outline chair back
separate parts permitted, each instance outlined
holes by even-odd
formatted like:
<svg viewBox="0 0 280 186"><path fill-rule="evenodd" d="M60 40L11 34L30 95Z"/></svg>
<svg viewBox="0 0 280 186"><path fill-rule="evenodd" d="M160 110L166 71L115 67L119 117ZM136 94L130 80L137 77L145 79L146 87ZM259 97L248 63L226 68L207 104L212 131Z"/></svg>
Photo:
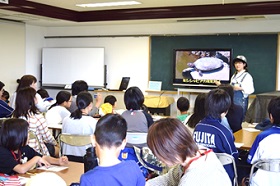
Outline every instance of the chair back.
<svg viewBox="0 0 280 186"><path fill-rule="evenodd" d="M83 146L91 144L91 141L92 135L81 135L71 134L63 133L59 135L58 140L58 141L60 145L60 154L61 156L63 144L67 144L73 146Z"/></svg>
<svg viewBox="0 0 280 186"><path fill-rule="evenodd" d="M227 165L231 164L233 165L234 173L234 178L233 182L234 180L233 184L234 186L238 186L237 174L237 170L235 161L234 157L226 153L215 153L217 157L221 163L223 165Z"/></svg>
<svg viewBox="0 0 280 186"><path fill-rule="evenodd" d="M250 184L252 181L253 173L254 173L256 169L260 169L265 171L272 172L280 173L280 159L268 159L264 160L260 160L254 163L251 168L249 179L250 179Z"/></svg>
<svg viewBox="0 0 280 186"><path fill-rule="evenodd" d="M147 133L130 132L129 132L127 132L127 146L132 146L130 147L136 146L140 147L147 146Z"/></svg>
<svg viewBox="0 0 280 186"><path fill-rule="evenodd" d="M38 144L40 151L40 153L43 155L47 155L45 154L44 153L44 152L40 142L37 136L33 131L29 130L28 131L29 139L32 139L30 140L34 139L35 139L35 140Z"/></svg>

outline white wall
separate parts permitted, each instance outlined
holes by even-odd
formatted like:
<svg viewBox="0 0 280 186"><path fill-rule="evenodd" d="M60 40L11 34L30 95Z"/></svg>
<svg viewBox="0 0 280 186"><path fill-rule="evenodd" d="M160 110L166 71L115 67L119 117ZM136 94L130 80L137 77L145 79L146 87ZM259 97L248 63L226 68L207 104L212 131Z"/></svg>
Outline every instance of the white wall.
<svg viewBox="0 0 280 186"><path fill-rule="evenodd" d="M26 25L26 51L26 74L31 74L35 76L38 80L40 80L41 72L40 74L41 54L42 48L44 47L45 43L44 37L45 33L45 29L44 27L40 27L28 25Z"/></svg>
<svg viewBox="0 0 280 186"><path fill-rule="evenodd" d="M250 33L278 33L280 30L280 20L257 20L251 19L253 20L241 20L219 21L200 21L182 22L158 23L155 21L150 24L134 24L112 25L89 26L69 27L47 27L47 36L85 36L96 35L100 36L105 35L197 35L220 34L227 34Z"/></svg>
<svg viewBox="0 0 280 186"><path fill-rule="evenodd" d="M1 68L1 73L0 80L5 84L5 88L11 95L17 87L16 79L20 77L25 74L25 25L20 23L14 23L2 21L0 23L0 52L1 60L0 58Z"/></svg>

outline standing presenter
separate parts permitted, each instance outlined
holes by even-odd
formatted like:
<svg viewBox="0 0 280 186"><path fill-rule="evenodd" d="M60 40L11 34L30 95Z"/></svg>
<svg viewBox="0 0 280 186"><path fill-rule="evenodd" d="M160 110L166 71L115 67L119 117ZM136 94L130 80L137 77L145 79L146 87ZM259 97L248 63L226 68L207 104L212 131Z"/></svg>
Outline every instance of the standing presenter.
<svg viewBox="0 0 280 186"><path fill-rule="evenodd" d="M247 68L248 68L247 60L244 55L239 55L234 58L232 62L234 67L236 71L234 73L231 78L230 85L232 85L234 90L234 104L242 106L243 110L243 121L245 118L246 112L248 108L248 96L254 92L254 85L252 76L249 73ZM215 82L217 86L221 85L220 81Z"/></svg>
<svg viewBox="0 0 280 186"><path fill-rule="evenodd" d="M233 64L236 70L232 77L231 76L231 80L230 84L233 86L234 90L234 103L238 105L241 105L243 109L243 119L245 118L246 112L248 108L248 96L254 92L254 85L252 76L249 73L247 67L248 69L247 59L242 55L238 55L237 57L233 59Z"/></svg>

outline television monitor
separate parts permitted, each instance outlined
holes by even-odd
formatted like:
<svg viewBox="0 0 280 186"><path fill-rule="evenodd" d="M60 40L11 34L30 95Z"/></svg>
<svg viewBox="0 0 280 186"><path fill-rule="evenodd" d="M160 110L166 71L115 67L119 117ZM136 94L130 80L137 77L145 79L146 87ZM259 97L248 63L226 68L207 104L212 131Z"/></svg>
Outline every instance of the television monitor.
<svg viewBox="0 0 280 186"><path fill-rule="evenodd" d="M230 77L231 65L230 65L232 54L232 49L174 49L174 63L173 70L174 68L173 79L173 85L197 87L216 87L215 81L220 81L223 83L230 83Z"/></svg>

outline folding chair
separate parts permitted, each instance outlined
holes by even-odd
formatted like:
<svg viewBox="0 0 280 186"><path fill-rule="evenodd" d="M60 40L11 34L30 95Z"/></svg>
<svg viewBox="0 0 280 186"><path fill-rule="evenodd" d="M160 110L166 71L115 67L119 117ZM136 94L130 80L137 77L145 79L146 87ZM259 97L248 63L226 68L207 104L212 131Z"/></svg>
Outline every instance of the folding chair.
<svg viewBox="0 0 280 186"><path fill-rule="evenodd" d="M39 146L40 152L42 155L47 155L42 152L44 152L40 142L37 136L33 131L29 130L28 131L29 139L32 139L30 140L35 139Z"/></svg>
<svg viewBox="0 0 280 186"><path fill-rule="evenodd" d="M92 135L79 135L71 134L61 133L58 138L58 142L60 145L60 157L63 151L63 144L67 144L73 146L82 146L89 145L93 144L91 142Z"/></svg>
<svg viewBox="0 0 280 186"><path fill-rule="evenodd" d="M237 174L237 170L235 161L234 157L226 153L215 153L217 157L220 161L223 164L221 165L225 165L232 164L234 169L234 177L233 184L234 186L238 186Z"/></svg>
<svg viewBox="0 0 280 186"><path fill-rule="evenodd" d="M254 172L258 169L263 170L269 172L280 173L280 159L267 159L265 160L260 160L254 163L251 168L249 179L250 183L252 182L252 179L254 175ZM272 176L276 176L278 181L279 181L280 181L279 175L272 174ZM278 179L279 178L279 180Z"/></svg>
<svg viewBox="0 0 280 186"><path fill-rule="evenodd" d="M142 147L147 146L147 133L143 133L131 132L127 132L127 146L130 147L136 146L138 147Z"/></svg>

